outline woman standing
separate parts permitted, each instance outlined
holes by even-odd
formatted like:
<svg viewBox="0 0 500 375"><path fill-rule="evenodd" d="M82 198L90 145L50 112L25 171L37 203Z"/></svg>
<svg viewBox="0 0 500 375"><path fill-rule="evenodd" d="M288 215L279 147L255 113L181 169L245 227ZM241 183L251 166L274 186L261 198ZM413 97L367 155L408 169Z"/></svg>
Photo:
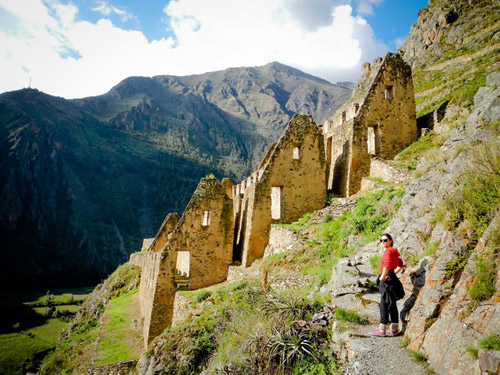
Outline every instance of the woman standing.
<svg viewBox="0 0 500 375"><path fill-rule="evenodd" d="M394 336L399 334L399 319L396 301L404 297L404 290L402 285L396 274L403 270L404 266L399 254L398 250L393 248L393 240L390 234L384 233L381 237L380 241L385 248L380 267L380 274L377 281L381 295L380 306L380 323L378 329L371 333L371 335L385 337L388 333ZM389 318L392 324L389 332L386 331Z"/></svg>

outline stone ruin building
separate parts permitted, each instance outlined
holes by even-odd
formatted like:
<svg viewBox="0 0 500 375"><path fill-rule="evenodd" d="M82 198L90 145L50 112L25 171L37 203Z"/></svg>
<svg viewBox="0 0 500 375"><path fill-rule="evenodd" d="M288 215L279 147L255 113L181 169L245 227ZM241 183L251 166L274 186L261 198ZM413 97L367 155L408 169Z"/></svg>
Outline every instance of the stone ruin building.
<svg viewBox="0 0 500 375"><path fill-rule="evenodd" d="M324 122L322 129L316 125L310 116L298 115L293 117L279 140L272 144L259 166L248 178L235 185L228 179L218 180L212 177L202 178L181 218L176 212L168 214L154 239L145 240L142 251L131 255L130 262L142 268L139 295L144 339L145 345L172 325L176 292L180 289L195 290L227 280L229 265L247 267L264 254L272 224L294 222L306 213L324 207L328 192L349 196L360 190L362 178L368 176L374 162L392 158L417 138L418 132L415 117L415 108L411 69L399 55L388 53L384 59L376 59L371 67L369 63L363 64L363 72L350 101L338 110L334 116Z"/></svg>
<svg viewBox="0 0 500 375"><path fill-rule="evenodd" d="M355 87L352 98L343 106L339 109L333 117L325 121L323 125L323 132L325 136L328 190L333 193L345 196L350 196L360 190L362 178L370 175L371 165L379 160L391 160L402 150L418 138L416 119L413 84L410 66L406 64L400 55L388 53L384 59L376 58L372 66L368 63L363 64L362 75Z"/></svg>

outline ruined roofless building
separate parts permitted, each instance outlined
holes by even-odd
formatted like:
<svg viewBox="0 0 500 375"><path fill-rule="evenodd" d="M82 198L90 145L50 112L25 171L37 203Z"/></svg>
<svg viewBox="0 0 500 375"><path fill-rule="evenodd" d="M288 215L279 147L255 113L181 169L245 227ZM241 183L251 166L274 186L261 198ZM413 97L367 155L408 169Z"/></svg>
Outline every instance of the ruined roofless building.
<svg viewBox="0 0 500 375"><path fill-rule="evenodd" d="M413 83L410 66L406 64L399 54L388 53L383 59L376 58L372 66L368 63L363 64L362 75L355 87L352 98L336 112L334 116L323 123L323 131L325 139L327 170L328 176L327 181L328 191L343 196L351 196L360 190L362 178L369 176L371 163L374 159L391 160L401 151L418 138L416 119Z"/></svg>
<svg viewBox="0 0 500 375"><path fill-rule="evenodd" d="M155 238L144 242L149 250L131 255L130 262L142 268L139 296L145 344L171 326L176 292L180 288L194 290L225 281L230 265L250 266L255 259L262 257L268 240L272 223L291 223L306 213L324 207L327 191L349 196L360 190L362 178L370 175L371 164L378 160L391 159L416 139L418 135L411 70L399 55L389 53L383 59L377 58L371 67L369 63L364 64L362 76L356 85L352 98L330 119L325 121L322 132L310 116L298 115L293 117L279 140L272 145L255 172L236 186L227 178L221 182L209 177L201 180L181 218L175 213L169 214L161 226Z"/></svg>
<svg viewBox="0 0 500 375"><path fill-rule="evenodd" d="M296 115L291 120L278 142L273 144L255 172L248 178L234 187L229 179L202 178L180 220L176 212L167 216L147 251L131 254L130 262L142 268L139 295L145 345L172 324L175 294L178 289L200 289L223 281L227 278L228 268L230 264L248 266L257 258L261 257L268 242L271 223L289 223L298 219L306 212L322 208L326 198L326 182L323 135L310 116Z"/></svg>

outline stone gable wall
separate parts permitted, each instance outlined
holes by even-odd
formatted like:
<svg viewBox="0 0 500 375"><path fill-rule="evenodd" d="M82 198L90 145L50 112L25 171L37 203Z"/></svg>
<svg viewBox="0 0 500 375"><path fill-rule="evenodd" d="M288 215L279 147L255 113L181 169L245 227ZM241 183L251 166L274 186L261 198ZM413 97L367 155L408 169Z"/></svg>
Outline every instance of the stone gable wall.
<svg viewBox="0 0 500 375"><path fill-rule="evenodd" d="M168 214L162 224L157 234L154 239L152 244L147 249L150 251L155 252L162 251L168 241L168 235L174 231L178 223L179 219L179 213L175 212Z"/></svg>
<svg viewBox="0 0 500 375"><path fill-rule="evenodd" d="M242 247L242 265L248 266L256 259L262 257L269 238L270 227L272 223L290 223L301 217L304 213L324 207L326 196L326 181L323 137L319 129L310 116L299 115L293 118L277 144L272 146L254 177L246 181L244 194L233 198L234 205L241 208L237 211L240 215L237 221L239 225L237 237ZM272 206L272 201L271 197L272 187L281 187L281 212L280 219L273 219L271 214ZM299 159L294 159L294 148L298 148Z"/></svg>
<svg viewBox="0 0 500 375"><path fill-rule="evenodd" d="M196 289L211 285L225 280L227 276L227 269L232 260L233 230L233 211L231 199L226 195L226 191L217 179L202 179L177 228L170 239L170 246L178 251L190 251L189 266L189 289ZM204 225L204 212L208 212L209 222Z"/></svg>
<svg viewBox="0 0 500 375"><path fill-rule="evenodd" d="M328 189L336 193L349 196L360 190L362 178L370 175L370 159L375 156L381 159L391 159L419 137L416 121L414 95L411 69L399 55L388 53L383 60L376 59L373 69L367 66L357 86L358 90L352 95L360 95L359 91L370 85L353 119L343 116L343 112L354 113L349 108L358 103L346 105L339 109L335 115L324 124L324 128L328 169Z"/></svg>

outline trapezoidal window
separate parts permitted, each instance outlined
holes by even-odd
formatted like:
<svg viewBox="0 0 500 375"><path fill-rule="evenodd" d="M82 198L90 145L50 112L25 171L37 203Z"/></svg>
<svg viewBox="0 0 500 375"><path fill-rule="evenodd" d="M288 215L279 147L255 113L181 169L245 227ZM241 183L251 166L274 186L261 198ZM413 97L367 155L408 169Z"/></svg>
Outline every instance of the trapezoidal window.
<svg viewBox="0 0 500 375"><path fill-rule="evenodd" d="M301 157L300 152L300 148L298 146L294 146L293 149L293 159L296 160L300 160Z"/></svg>
<svg viewBox="0 0 500 375"><path fill-rule="evenodd" d="M372 155L376 155L377 151L377 141L378 143L377 134L377 127L375 126L369 126L367 130L367 148L368 154Z"/></svg>
<svg viewBox="0 0 500 375"><path fill-rule="evenodd" d="M394 87L391 85L386 85L385 88L385 99L392 100L394 96Z"/></svg>
<svg viewBox="0 0 500 375"><path fill-rule="evenodd" d="M204 226L205 227L210 225L210 211L203 211L203 215L202 226Z"/></svg>
<svg viewBox="0 0 500 375"><path fill-rule="evenodd" d="M280 220L282 216L282 187L280 186L274 186L272 187L271 188L271 215L272 219L276 220Z"/></svg>

